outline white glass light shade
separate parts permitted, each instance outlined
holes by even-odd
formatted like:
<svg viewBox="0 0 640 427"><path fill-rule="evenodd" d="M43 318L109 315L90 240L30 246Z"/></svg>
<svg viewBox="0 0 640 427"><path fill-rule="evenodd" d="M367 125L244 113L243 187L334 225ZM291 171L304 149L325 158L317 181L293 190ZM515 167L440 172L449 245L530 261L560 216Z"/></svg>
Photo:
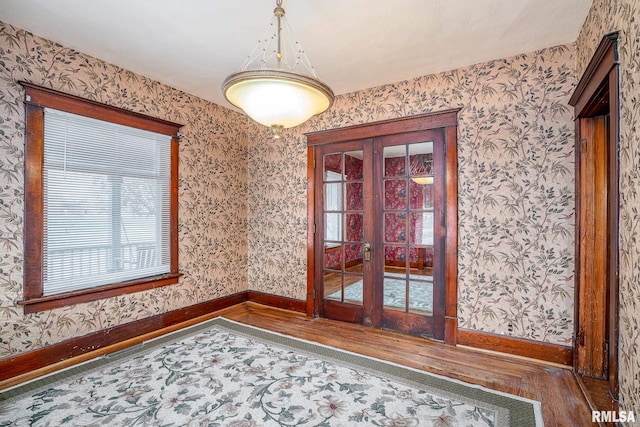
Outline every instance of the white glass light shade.
<svg viewBox="0 0 640 427"><path fill-rule="evenodd" d="M433 184L434 180L433 176L429 176L427 177L421 177L411 178L412 180L418 184L422 185Z"/></svg>
<svg viewBox="0 0 640 427"><path fill-rule="evenodd" d="M320 81L310 77L294 73L275 70L252 70L238 72L229 76L223 83L223 93L227 100L244 111L247 115L260 124L270 127L277 127L288 128L296 126L304 122L314 115L322 113L330 107L333 102L334 95L330 88Z"/></svg>

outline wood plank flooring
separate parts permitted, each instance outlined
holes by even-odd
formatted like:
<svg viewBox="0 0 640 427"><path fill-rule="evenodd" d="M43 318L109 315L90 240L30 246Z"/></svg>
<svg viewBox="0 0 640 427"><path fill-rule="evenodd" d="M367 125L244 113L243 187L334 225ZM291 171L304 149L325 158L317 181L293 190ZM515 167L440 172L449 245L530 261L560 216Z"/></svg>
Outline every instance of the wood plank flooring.
<svg viewBox="0 0 640 427"><path fill-rule="evenodd" d="M417 337L324 319L309 318L301 314L258 305L250 302L223 310L220 314L229 319L281 333L386 360L505 392L541 401L545 427L566 427L591 426L591 410L570 370L529 360L446 345Z"/></svg>
<svg viewBox="0 0 640 427"><path fill-rule="evenodd" d="M0 390L16 384L106 353L117 351L168 332L220 315L235 321L307 340L390 361L505 392L541 401L545 427L568 427L591 426L591 411L571 371L567 369L520 358L459 347L449 346L422 338L325 319L310 318L299 313L246 302L187 322L134 338L118 344L76 357L0 383Z"/></svg>

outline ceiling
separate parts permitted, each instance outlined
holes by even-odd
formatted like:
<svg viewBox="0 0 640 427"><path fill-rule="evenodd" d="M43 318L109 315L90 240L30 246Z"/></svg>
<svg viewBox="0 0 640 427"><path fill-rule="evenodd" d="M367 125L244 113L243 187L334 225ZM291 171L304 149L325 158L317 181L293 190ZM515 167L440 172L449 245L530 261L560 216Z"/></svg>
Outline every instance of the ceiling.
<svg viewBox="0 0 640 427"><path fill-rule="evenodd" d="M285 0L283 4L290 25L320 77L337 94L345 93L575 41L593 0L318 0ZM223 98L220 87L225 77L238 69L268 27L276 0L116 0L100 1L78 0L0 0L0 20L224 106L231 107Z"/></svg>

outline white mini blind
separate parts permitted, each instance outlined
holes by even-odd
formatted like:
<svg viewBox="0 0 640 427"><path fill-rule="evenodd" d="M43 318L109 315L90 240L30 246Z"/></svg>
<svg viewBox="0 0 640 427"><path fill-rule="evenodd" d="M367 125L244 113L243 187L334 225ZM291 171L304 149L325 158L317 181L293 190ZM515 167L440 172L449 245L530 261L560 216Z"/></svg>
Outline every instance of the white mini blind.
<svg viewBox="0 0 640 427"><path fill-rule="evenodd" d="M171 136L138 129L51 109L45 107L43 184L44 213L43 296L84 289L162 274L170 272L170 184Z"/></svg>

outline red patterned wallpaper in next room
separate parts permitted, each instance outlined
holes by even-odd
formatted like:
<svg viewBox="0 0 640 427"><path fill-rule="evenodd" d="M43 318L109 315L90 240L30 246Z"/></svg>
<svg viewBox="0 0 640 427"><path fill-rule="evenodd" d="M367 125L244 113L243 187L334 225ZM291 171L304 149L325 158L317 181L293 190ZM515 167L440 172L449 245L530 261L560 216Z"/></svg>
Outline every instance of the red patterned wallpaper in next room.
<svg viewBox="0 0 640 427"><path fill-rule="evenodd" d="M400 263L406 260L406 249L401 246L407 240L405 225L406 213L387 213L385 221L385 242L390 243L399 243L398 246L385 246L385 262ZM352 180L361 180L363 176L363 161L350 155L345 155L346 194L346 209L350 211L363 210L363 190L361 182L348 182ZM407 201L405 180L387 180L385 186L385 209L405 209ZM420 209L424 206L431 206L431 186L421 185L409 180L409 201L411 209ZM363 238L363 230L362 215L354 213L349 213L346 218L346 242L361 242ZM405 174L404 157L385 158L385 174L387 178L402 178ZM346 244L345 259L345 264L356 265L361 258L362 247L358 244ZM339 269L341 262L341 249L329 249L325 250L325 267ZM333 154L325 156L324 164L325 170L342 173L341 160L341 154ZM417 236L411 236L412 243L419 239L422 229L422 214L412 214L410 220L410 228ZM433 247L425 249L423 256L425 266L433 266ZM423 173L429 174L431 167L430 154L426 162L420 155L410 157L411 162L419 158L427 168ZM409 252L409 262L418 263L419 253L418 249L412 248Z"/></svg>

